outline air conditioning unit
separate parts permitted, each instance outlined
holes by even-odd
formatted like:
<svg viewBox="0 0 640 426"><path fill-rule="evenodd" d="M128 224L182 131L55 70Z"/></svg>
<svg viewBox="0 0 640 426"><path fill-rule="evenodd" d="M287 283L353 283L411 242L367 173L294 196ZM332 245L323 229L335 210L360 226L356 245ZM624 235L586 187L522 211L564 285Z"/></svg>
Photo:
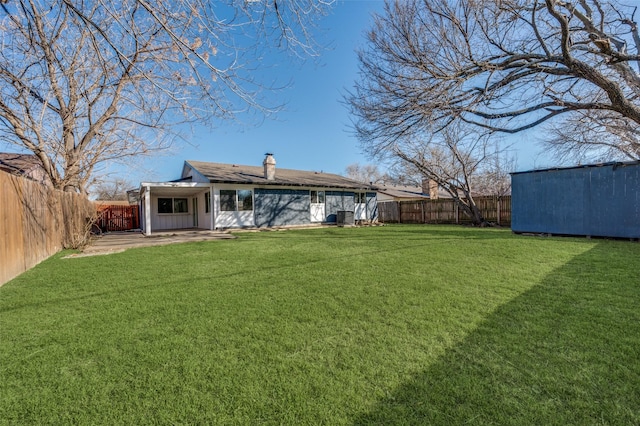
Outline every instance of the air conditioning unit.
<svg viewBox="0 0 640 426"><path fill-rule="evenodd" d="M337 211L337 225L340 226L353 226L355 222L354 221L354 212L352 211Z"/></svg>

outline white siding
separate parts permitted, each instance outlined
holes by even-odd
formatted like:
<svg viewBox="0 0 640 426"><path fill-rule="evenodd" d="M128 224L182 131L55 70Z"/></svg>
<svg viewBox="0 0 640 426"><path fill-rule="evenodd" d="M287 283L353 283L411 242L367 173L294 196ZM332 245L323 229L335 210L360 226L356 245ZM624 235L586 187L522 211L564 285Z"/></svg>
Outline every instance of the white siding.
<svg viewBox="0 0 640 426"><path fill-rule="evenodd" d="M364 203L357 203L356 205L355 203L354 219L357 220L366 220L367 218L366 204Z"/></svg>
<svg viewBox="0 0 640 426"><path fill-rule="evenodd" d="M192 197L177 197L180 198L188 198L188 213L170 214L158 214L158 198L171 198L169 197L160 197L151 195L151 228L153 232L160 230L178 229L185 228L193 228Z"/></svg>
<svg viewBox="0 0 640 426"><path fill-rule="evenodd" d="M254 211L237 211L233 212L220 210L220 189L228 189L233 190L250 189L253 194L255 204L255 190L253 186L239 185L216 185L214 190L215 228L255 227Z"/></svg>
<svg viewBox="0 0 640 426"><path fill-rule="evenodd" d="M229 212L225 211L220 213L217 217L216 226L220 228L250 227L255 226L254 219L254 211L245 211Z"/></svg>
<svg viewBox="0 0 640 426"><path fill-rule="evenodd" d="M211 229L211 214L206 212L206 200L205 195L208 191L208 190L198 195L198 216L199 220L198 227L202 229Z"/></svg>

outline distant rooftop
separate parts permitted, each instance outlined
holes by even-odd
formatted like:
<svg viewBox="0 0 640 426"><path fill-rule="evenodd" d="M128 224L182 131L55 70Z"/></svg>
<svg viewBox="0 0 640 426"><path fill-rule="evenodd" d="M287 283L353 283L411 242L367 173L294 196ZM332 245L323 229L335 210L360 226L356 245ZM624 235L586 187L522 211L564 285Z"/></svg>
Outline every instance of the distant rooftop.
<svg viewBox="0 0 640 426"><path fill-rule="evenodd" d="M0 170L14 174L23 175L27 174L37 168L41 167L40 161L35 155L31 154L7 153L0 153Z"/></svg>

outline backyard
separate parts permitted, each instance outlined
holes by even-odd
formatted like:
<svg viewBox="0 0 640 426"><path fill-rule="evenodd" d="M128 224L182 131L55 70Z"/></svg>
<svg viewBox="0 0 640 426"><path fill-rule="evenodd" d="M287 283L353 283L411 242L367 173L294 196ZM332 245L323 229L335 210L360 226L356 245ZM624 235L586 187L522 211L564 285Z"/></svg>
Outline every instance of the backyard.
<svg viewBox="0 0 640 426"><path fill-rule="evenodd" d="M239 234L237 239L133 249L113 255L64 259L61 252L0 288L0 424L354 424L639 424L640 420L640 248L639 242L518 236L505 229L399 225L370 228L332 228Z"/></svg>

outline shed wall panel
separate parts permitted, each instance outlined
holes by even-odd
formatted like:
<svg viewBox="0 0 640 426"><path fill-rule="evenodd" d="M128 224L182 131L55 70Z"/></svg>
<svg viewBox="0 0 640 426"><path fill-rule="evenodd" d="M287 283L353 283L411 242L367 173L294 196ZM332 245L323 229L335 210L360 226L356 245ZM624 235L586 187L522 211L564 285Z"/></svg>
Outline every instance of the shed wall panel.
<svg viewBox="0 0 640 426"><path fill-rule="evenodd" d="M512 230L516 232L525 232L627 238L640 238L640 164L629 164L596 166L517 173L512 175Z"/></svg>

